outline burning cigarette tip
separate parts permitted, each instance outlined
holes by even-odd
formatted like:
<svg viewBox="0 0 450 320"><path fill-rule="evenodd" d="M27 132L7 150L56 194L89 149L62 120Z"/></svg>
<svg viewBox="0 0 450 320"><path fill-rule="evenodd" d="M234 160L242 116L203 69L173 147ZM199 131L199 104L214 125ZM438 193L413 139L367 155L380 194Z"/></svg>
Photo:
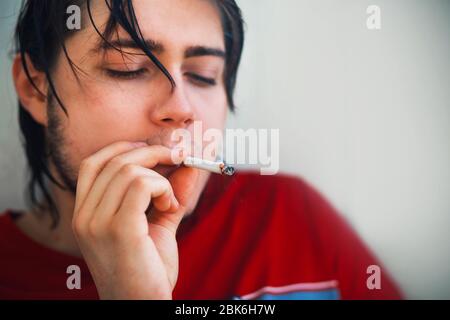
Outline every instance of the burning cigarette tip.
<svg viewBox="0 0 450 320"><path fill-rule="evenodd" d="M224 175L231 176L235 174L235 168L229 165L222 161L213 161L197 158L191 157L187 157L183 163L185 166L203 170Z"/></svg>
<svg viewBox="0 0 450 320"><path fill-rule="evenodd" d="M235 171L236 171L234 167L224 164L224 167L222 169L222 174L230 176L234 175Z"/></svg>

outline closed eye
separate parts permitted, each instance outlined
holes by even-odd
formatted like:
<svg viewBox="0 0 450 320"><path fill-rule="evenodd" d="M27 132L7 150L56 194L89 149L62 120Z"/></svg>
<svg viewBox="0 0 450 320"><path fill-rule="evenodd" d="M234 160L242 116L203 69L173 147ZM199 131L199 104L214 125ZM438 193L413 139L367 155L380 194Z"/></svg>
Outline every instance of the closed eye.
<svg viewBox="0 0 450 320"><path fill-rule="evenodd" d="M185 73L185 75L192 79L193 82L197 84L199 84L203 86L215 86L217 83L215 79L213 78L204 77L197 74L188 72L189 73Z"/></svg>
<svg viewBox="0 0 450 320"><path fill-rule="evenodd" d="M127 70L127 71L111 69L105 69L106 74L110 77L113 78L127 80L132 80L137 78L146 73L148 71L143 68L136 70ZM217 83L215 79L206 77L193 73L189 72L185 74L196 84L198 84L201 86L215 86Z"/></svg>
<svg viewBox="0 0 450 320"><path fill-rule="evenodd" d="M147 70L145 69L131 70L124 71L120 70L109 69L105 69L106 74L111 77L120 79L129 80L135 79L147 72Z"/></svg>

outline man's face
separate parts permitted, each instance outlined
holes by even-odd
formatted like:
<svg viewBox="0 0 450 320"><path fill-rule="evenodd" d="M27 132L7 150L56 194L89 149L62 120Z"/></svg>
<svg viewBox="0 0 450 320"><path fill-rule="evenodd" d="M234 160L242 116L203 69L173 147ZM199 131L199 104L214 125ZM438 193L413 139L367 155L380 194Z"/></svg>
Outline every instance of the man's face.
<svg viewBox="0 0 450 320"><path fill-rule="evenodd" d="M202 47L225 51L219 11L212 2L204 0L134 0L134 9L144 38L156 44L154 54L171 74L176 83L175 91L165 75L140 50L130 47L122 47L125 54L113 49L98 50L100 38L85 13L83 29L77 32L66 41L68 53L74 64L83 71L78 73L78 82L65 57L61 54L53 74L57 92L68 112L67 118L58 106L50 113L49 126L49 138L58 169L64 173L71 184L75 184L79 166L82 160L108 144L118 141L145 141L151 144L174 145L170 138L173 131L180 128L193 130L193 121L202 121L203 130L210 128L223 129L227 111L227 101L223 78L225 58L215 55L199 55L198 47ZM96 27L102 32L110 13L103 1L95 1L90 5ZM114 44L119 37L122 43L132 43L128 34L119 28L110 41ZM168 173L161 169L161 173Z"/></svg>

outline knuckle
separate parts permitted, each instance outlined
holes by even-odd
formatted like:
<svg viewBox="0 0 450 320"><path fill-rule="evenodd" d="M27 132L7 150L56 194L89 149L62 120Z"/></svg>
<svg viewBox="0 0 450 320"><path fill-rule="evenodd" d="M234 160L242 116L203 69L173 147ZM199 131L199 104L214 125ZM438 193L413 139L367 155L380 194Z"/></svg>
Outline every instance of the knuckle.
<svg viewBox="0 0 450 320"><path fill-rule="evenodd" d="M89 157L85 159L80 163L80 171L83 172L90 171L95 168L94 162L92 158Z"/></svg>
<svg viewBox="0 0 450 320"><path fill-rule="evenodd" d="M118 240L122 238L123 236L124 230L123 232L123 227L121 224L112 222L109 229L109 233L110 237L114 240Z"/></svg>
<svg viewBox="0 0 450 320"><path fill-rule="evenodd" d="M88 226L87 233L91 238L98 236L99 234L100 229L98 225L95 221L91 221Z"/></svg>
<svg viewBox="0 0 450 320"><path fill-rule="evenodd" d="M137 190L138 191L142 191L147 190L149 185L149 181L147 177L144 176L140 176L133 180L133 188Z"/></svg>
<svg viewBox="0 0 450 320"><path fill-rule="evenodd" d="M85 232L85 225L81 218L76 218L72 220L72 229L75 234L75 235L80 236L84 234Z"/></svg>
<svg viewBox="0 0 450 320"><path fill-rule="evenodd" d="M74 233L78 235L82 233L82 226L80 222L79 223L79 219L73 219L72 222L72 229Z"/></svg>
<svg viewBox="0 0 450 320"><path fill-rule="evenodd" d="M108 163L108 167L117 168L121 168L127 165L127 162L120 156L114 158Z"/></svg>
<svg viewBox="0 0 450 320"><path fill-rule="evenodd" d="M120 172L121 175L128 176L133 176L137 174L138 169L136 165L128 163L121 167Z"/></svg>

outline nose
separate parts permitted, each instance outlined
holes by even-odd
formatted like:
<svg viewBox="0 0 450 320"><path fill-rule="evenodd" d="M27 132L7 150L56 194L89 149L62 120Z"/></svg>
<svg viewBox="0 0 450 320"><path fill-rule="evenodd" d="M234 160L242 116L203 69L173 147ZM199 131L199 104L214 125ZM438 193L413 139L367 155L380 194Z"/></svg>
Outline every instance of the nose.
<svg viewBox="0 0 450 320"><path fill-rule="evenodd" d="M187 96L187 94L182 82L178 82L176 86L169 92L167 98L152 112L152 121L160 127L173 128L185 128L194 122L194 110L192 105Z"/></svg>

